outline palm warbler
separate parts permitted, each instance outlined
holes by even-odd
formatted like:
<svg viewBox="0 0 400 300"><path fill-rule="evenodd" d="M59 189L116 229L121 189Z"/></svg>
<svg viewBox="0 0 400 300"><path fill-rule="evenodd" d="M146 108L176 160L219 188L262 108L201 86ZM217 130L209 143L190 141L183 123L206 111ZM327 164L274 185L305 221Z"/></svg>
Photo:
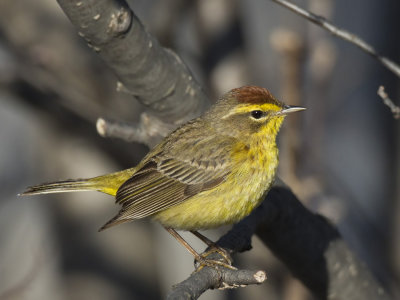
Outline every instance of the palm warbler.
<svg viewBox="0 0 400 300"><path fill-rule="evenodd" d="M87 179L69 180L56 182L29 187L22 195L30 195L63 192L94 190L113 195L122 207L118 214L103 226L100 230L135 219L150 217L158 221L180 242L191 252L200 264L208 264L206 259L198 254L174 229L190 231L210 246L215 246L212 242L202 235L196 230L213 228L223 225L237 222L249 214L262 200L273 182L278 163L278 151L276 143L276 136L286 114L302 110L305 108L286 105L279 101L266 89L254 86L246 86L232 90L221 97L218 102L203 115L179 127L148 153L136 167L118 172ZM227 259L229 266L231 261Z"/></svg>

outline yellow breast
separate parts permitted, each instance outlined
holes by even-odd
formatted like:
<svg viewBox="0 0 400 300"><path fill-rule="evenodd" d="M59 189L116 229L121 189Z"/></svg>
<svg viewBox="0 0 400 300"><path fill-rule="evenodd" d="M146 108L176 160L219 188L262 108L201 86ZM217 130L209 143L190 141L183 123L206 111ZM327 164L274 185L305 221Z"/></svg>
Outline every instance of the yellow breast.
<svg viewBox="0 0 400 300"><path fill-rule="evenodd" d="M278 162L278 152L275 143L266 143L263 138L255 142L262 144L248 146L240 145L232 153L232 158L235 166L230 174L223 183L213 189L202 192L180 204L160 212L152 217L165 226L177 229L188 230L194 230L214 228L223 225L237 222L249 214L263 200L263 196L268 190L273 182Z"/></svg>

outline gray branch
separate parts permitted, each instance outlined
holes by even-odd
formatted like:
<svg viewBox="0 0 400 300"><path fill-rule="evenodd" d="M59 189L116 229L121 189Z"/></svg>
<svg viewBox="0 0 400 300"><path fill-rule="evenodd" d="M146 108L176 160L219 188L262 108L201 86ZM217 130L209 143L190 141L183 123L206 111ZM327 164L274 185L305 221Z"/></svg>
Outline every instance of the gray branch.
<svg viewBox="0 0 400 300"><path fill-rule="evenodd" d="M355 45L365 52L369 54L373 57L377 59L380 63L400 78L400 66L391 60L379 54L372 46L356 35L346 30L339 28L325 19L324 17L314 14L288 1L284 0L271 0L277 3L305 18L336 36Z"/></svg>
<svg viewBox="0 0 400 300"><path fill-rule="evenodd" d="M163 121L145 112L140 115L140 121L136 124L131 124L123 122L110 120L102 118L98 119L96 124L97 132L104 137L118 138L129 142L139 142L145 144L151 148L159 142L161 136L165 136L174 129L173 125L164 123Z"/></svg>
<svg viewBox="0 0 400 300"><path fill-rule="evenodd" d="M105 62L114 72L120 81L119 86L132 95L148 109L147 113L153 120L157 118L159 123L164 123L167 128L175 127L201 114L209 103L207 98L199 85L194 79L187 67L173 51L161 47L155 38L148 33L134 13L124 1L116 0L58 0L59 5L88 44ZM161 131L157 133L159 140L165 132ZM145 138L144 134L141 141L150 144ZM154 132L147 135L152 137ZM140 130L149 126L143 126Z"/></svg>
<svg viewBox="0 0 400 300"><path fill-rule="evenodd" d="M172 291L167 296L167 300L184 299L198 299L203 293L209 289L227 289L243 287L253 284L262 284L266 279L266 273L263 271L239 270L234 270L223 268L217 270L217 269L210 267L206 267L194 273L187 279L173 287Z"/></svg>
<svg viewBox="0 0 400 300"><path fill-rule="evenodd" d="M394 118L396 119L400 119L400 107L395 105L386 92L384 86L380 86L377 92L377 93L381 98L383 102L386 106L388 106L392 113Z"/></svg>

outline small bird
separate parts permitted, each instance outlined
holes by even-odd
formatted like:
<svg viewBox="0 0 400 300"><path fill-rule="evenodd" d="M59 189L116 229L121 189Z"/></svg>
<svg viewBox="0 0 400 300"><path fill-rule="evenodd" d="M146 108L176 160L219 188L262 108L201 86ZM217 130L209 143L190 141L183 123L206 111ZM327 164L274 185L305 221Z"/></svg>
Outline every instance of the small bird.
<svg viewBox="0 0 400 300"><path fill-rule="evenodd" d="M231 266L231 261L226 252L200 233L197 230L214 228L227 224L235 223L242 219L260 204L273 183L278 163L278 149L276 143L276 136L286 115L306 108L295 106L289 106L277 100L267 89L254 86L245 86L231 90L225 94L203 115L184 124L171 133L148 153L136 167L92 178L61 181L28 187L21 195L28 195L95 190L115 196L117 204L122 206L118 214L104 225L99 231L118 224L142 218L149 217L157 221L189 251L200 265L216 265ZM227 263L208 260L193 249L175 230L183 230L190 231L207 244L223 255Z"/></svg>

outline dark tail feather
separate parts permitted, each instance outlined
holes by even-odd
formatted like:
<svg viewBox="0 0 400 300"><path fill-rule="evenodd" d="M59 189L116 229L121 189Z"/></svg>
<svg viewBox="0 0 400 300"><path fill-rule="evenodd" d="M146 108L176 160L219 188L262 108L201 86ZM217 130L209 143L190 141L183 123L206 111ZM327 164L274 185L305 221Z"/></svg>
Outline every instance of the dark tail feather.
<svg viewBox="0 0 400 300"><path fill-rule="evenodd" d="M118 220L118 214L117 216L108 221L108 222L101 227L98 231L100 232L104 230L119 224L127 222L133 220L124 219Z"/></svg>
<svg viewBox="0 0 400 300"><path fill-rule="evenodd" d="M43 194L53 193L68 192L83 191L98 190L95 184L87 179L79 179L77 180L68 180L49 183L32 186L27 188L23 193L19 194L19 196Z"/></svg>

